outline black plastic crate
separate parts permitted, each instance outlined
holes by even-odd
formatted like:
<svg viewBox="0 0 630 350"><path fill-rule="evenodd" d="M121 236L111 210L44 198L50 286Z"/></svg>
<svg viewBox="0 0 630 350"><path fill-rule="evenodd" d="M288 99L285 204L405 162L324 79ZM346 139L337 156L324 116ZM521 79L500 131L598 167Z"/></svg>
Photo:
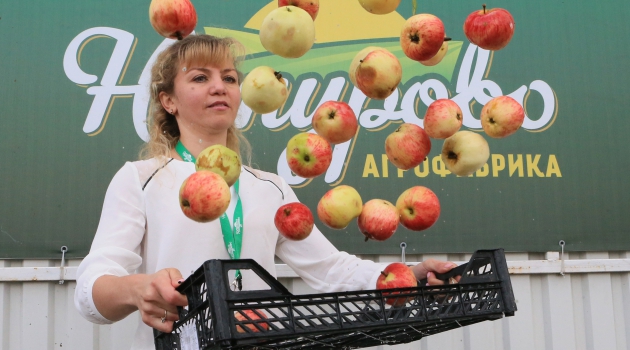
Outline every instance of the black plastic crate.
<svg viewBox="0 0 630 350"><path fill-rule="evenodd" d="M189 305L179 311L180 320L176 322L172 333L155 332L156 350L182 349L184 335L195 334L199 349L350 349L382 345L391 345L412 342L430 335L480 322L514 315L516 306L503 249L476 251L467 263L440 277L446 279L453 274L462 274L459 283L440 286L425 286L425 282L414 288L406 288L303 295L293 295L284 286L253 260L208 260L177 289L188 297ZM270 286L270 290L234 291L230 288L228 273L237 269L253 271ZM403 306L392 306L386 303L388 299L406 301ZM245 315L241 321L236 320L235 313ZM244 310L253 310L254 317L245 314Z"/></svg>

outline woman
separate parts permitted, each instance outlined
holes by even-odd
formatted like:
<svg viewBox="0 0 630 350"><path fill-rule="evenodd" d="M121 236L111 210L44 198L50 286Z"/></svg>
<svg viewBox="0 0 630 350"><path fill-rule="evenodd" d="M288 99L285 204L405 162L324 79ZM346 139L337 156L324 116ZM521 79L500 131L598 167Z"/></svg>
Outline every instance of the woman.
<svg viewBox="0 0 630 350"><path fill-rule="evenodd" d="M192 159L205 148L215 144L225 145L238 153L243 149L249 158L249 146L234 125L241 99L239 85L241 76L237 69L238 59L244 51L237 41L196 34L175 43L159 55L152 69L149 128L151 137L145 148L146 160L126 163L113 178L106 193L100 222L89 254L79 266L74 303L85 318L95 323L103 324L115 322L139 309L142 321L137 330L132 349L154 349L151 327L169 333L177 317L177 306L187 305L187 299L174 289L207 259L230 259L222 234L226 229L231 233L235 223L242 226L242 245L240 257L253 259L275 276L275 254L291 267L312 287L324 292L366 289L373 289L382 266L339 251L315 228L309 237L302 241L289 241L279 234L272 221L277 208L284 204L297 201L295 194L282 178L274 174L243 167L239 180L238 193L232 185L232 201L226 213L230 224L222 226L219 219L208 223L198 223L186 218L179 207L178 194L181 183L196 170ZM414 271L419 279L427 277L428 271L446 272L455 265L451 263L428 260L414 267ZM262 289L267 286L253 274L243 270L243 289ZM429 272L429 284L442 284ZM242 214L235 209L240 199Z"/></svg>

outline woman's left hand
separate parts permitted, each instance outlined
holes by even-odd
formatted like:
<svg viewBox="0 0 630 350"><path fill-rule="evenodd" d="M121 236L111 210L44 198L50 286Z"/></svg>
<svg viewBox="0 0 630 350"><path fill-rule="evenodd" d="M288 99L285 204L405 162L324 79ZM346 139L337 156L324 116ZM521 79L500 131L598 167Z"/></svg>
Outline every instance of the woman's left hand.
<svg viewBox="0 0 630 350"><path fill-rule="evenodd" d="M411 268L415 275L417 280L427 279L428 285L443 285L444 281L440 280L435 277L435 273L445 273L458 266L457 264L447 261L443 261L432 259L428 259L412 267ZM461 276L454 277L457 282L459 282Z"/></svg>

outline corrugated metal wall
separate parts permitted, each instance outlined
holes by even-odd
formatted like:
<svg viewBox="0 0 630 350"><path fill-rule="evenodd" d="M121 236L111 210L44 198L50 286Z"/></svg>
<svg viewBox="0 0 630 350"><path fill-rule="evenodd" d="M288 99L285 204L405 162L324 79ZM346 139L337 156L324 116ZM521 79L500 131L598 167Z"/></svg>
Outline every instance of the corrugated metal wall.
<svg viewBox="0 0 630 350"><path fill-rule="evenodd" d="M518 308L516 316L492 322L486 322L428 337L414 343L377 349L403 349L504 350L560 349L611 350L630 349L630 272L567 273L563 276L557 273L515 272L511 277ZM56 281L8 281L0 276L0 297L0 350L47 349L127 349L135 329L137 314L111 326L96 326L82 319L74 309L73 296L76 283L67 280L62 286ZM595 266L602 259L620 259L615 264L628 264L629 252L619 253L573 253L564 255L568 259L585 259L594 261ZM10 267L35 267L42 268L60 265L60 261L30 260L0 260L0 268L6 273ZM297 278L280 278L282 282L296 295L315 292ZM468 255L407 255L406 261L420 261L430 257L455 261L467 261ZM526 261L545 260L545 254L511 253L506 255L508 261ZM365 256L380 262L400 261L400 256ZM616 266L622 271L630 271L630 266ZM77 266L79 261L68 261L68 266ZM591 266L596 269L605 270L605 267Z"/></svg>

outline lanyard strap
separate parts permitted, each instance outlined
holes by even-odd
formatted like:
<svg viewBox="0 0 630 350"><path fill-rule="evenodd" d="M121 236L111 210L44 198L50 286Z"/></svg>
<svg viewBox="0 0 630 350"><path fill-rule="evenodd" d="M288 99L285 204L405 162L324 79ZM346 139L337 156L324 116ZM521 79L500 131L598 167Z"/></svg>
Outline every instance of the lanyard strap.
<svg viewBox="0 0 630 350"><path fill-rule="evenodd" d="M239 192L239 179L234 183L234 187L236 194L236 204L233 215L233 221L231 225L227 213L223 213L220 218L220 222L224 243L227 251L231 259L240 259L242 244L243 212ZM190 153L180 141L178 141L175 150L185 162L190 162L194 163L196 160L194 156ZM242 276L240 270L236 270L236 280L237 286L240 291L242 287L241 282Z"/></svg>

